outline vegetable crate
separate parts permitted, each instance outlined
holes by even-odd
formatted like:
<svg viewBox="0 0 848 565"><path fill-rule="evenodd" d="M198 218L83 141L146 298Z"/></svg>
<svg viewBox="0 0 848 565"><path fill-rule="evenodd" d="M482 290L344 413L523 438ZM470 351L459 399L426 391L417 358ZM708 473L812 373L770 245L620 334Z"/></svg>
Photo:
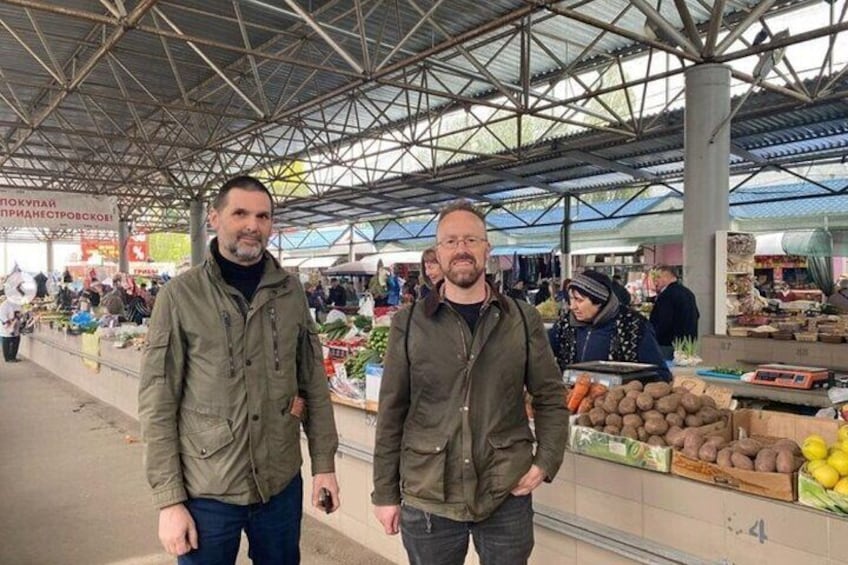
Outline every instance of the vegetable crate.
<svg viewBox="0 0 848 565"><path fill-rule="evenodd" d="M848 516L848 496L840 494L832 490L827 489L820 484L811 476L807 474L804 467L798 474L797 488L798 500L801 504L818 509L827 511L844 516Z"/></svg>
<svg viewBox="0 0 848 565"><path fill-rule="evenodd" d="M672 458L671 474L763 497L791 502L798 499L797 482L797 473L762 472L735 468L729 468L691 458L676 450ZM747 437L756 438L767 445L783 438L791 439L800 445L807 436L814 433L821 435L830 441L835 439L838 428L836 421L784 413L749 409L734 411L732 420L733 440Z"/></svg>
<svg viewBox="0 0 848 565"><path fill-rule="evenodd" d="M580 426L576 424L576 416L572 416L569 434L569 449L574 452L622 464L663 473L669 473L671 466L671 449L667 447L652 446L642 442L625 437L608 434L589 427Z"/></svg>

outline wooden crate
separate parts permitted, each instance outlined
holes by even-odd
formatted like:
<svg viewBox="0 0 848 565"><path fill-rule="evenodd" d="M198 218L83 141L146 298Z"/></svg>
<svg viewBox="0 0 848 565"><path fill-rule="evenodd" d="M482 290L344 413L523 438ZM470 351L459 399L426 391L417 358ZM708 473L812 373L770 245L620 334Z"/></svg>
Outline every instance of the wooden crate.
<svg viewBox="0 0 848 565"><path fill-rule="evenodd" d="M692 459L675 450L672 457L671 473L677 475L727 488L774 499L792 502L797 500L797 474L777 473L768 473L732 468L724 468L715 464ZM829 443L835 441L839 425L838 421L768 411L744 409L733 412L733 438L752 437L767 443L782 438L792 439L800 445L806 437L812 434L820 434Z"/></svg>

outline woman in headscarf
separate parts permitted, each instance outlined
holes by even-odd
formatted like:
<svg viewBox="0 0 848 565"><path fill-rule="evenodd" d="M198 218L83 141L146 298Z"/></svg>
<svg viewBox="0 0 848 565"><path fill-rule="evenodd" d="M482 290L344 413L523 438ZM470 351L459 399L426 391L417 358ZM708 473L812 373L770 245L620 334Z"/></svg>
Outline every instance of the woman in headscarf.
<svg viewBox="0 0 848 565"><path fill-rule="evenodd" d="M579 362L606 360L614 361L647 363L658 366L658 377L662 380L671 381L671 374L666 365L651 325L646 318L629 308L622 306L612 289L612 280L607 276L593 270L574 276L567 288L569 308L563 312L549 333L552 348L561 368Z"/></svg>
<svg viewBox="0 0 848 565"><path fill-rule="evenodd" d="M430 247L422 252L421 265L421 277L422 283L419 288L419 298L423 300L430 292L434 290L444 277L442 270L437 259L435 247Z"/></svg>

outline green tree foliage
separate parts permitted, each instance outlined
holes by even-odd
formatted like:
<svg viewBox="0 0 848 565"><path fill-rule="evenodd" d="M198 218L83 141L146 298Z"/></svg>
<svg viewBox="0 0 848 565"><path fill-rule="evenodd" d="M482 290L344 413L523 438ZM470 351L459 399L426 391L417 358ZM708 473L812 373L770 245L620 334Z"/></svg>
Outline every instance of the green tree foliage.
<svg viewBox="0 0 848 565"><path fill-rule="evenodd" d="M189 235L181 233L153 233L148 235L149 256L155 261L160 262L172 262L178 264L190 257L191 253L190 240Z"/></svg>

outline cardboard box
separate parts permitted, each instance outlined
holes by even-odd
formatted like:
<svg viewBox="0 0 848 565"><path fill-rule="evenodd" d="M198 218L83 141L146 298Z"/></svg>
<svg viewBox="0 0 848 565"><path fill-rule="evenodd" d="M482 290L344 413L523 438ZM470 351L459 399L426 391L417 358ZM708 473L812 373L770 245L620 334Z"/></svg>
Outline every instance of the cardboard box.
<svg viewBox="0 0 848 565"><path fill-rule="evenodd" d="M714 464L692 459L675 450L672 459L671 473L677 475L727 488L774 499L792 502L798 499L798 480L796 474L758 472L734 468L724 468ZM733 439L752 437L768 443L784 438L792 439L800 445L807 436L815 433L823 436L828 442L835 441L839 424L835 421L777 412L744 409L733 412Z"/></svg>
<svg viewBox="0 0 848 565"><path fill-rule="evenodd" d="M848 516L848 496L840 494L832 490L826 489L811 476L807 474L804 467L797 475L798 480L797 485L798 501L803 505L827 511L844 516Z"/></svg>
<svg viewBox="0 0 848 565"><path fill-rule="evenodd" d="M624 437L611 435L588 427L576 425L576 416L572 416L569 434L569 449L574 452L611 461L617 463L664 473L669 473L671 466L671 448L652 446L646 443Z"/></svg>

